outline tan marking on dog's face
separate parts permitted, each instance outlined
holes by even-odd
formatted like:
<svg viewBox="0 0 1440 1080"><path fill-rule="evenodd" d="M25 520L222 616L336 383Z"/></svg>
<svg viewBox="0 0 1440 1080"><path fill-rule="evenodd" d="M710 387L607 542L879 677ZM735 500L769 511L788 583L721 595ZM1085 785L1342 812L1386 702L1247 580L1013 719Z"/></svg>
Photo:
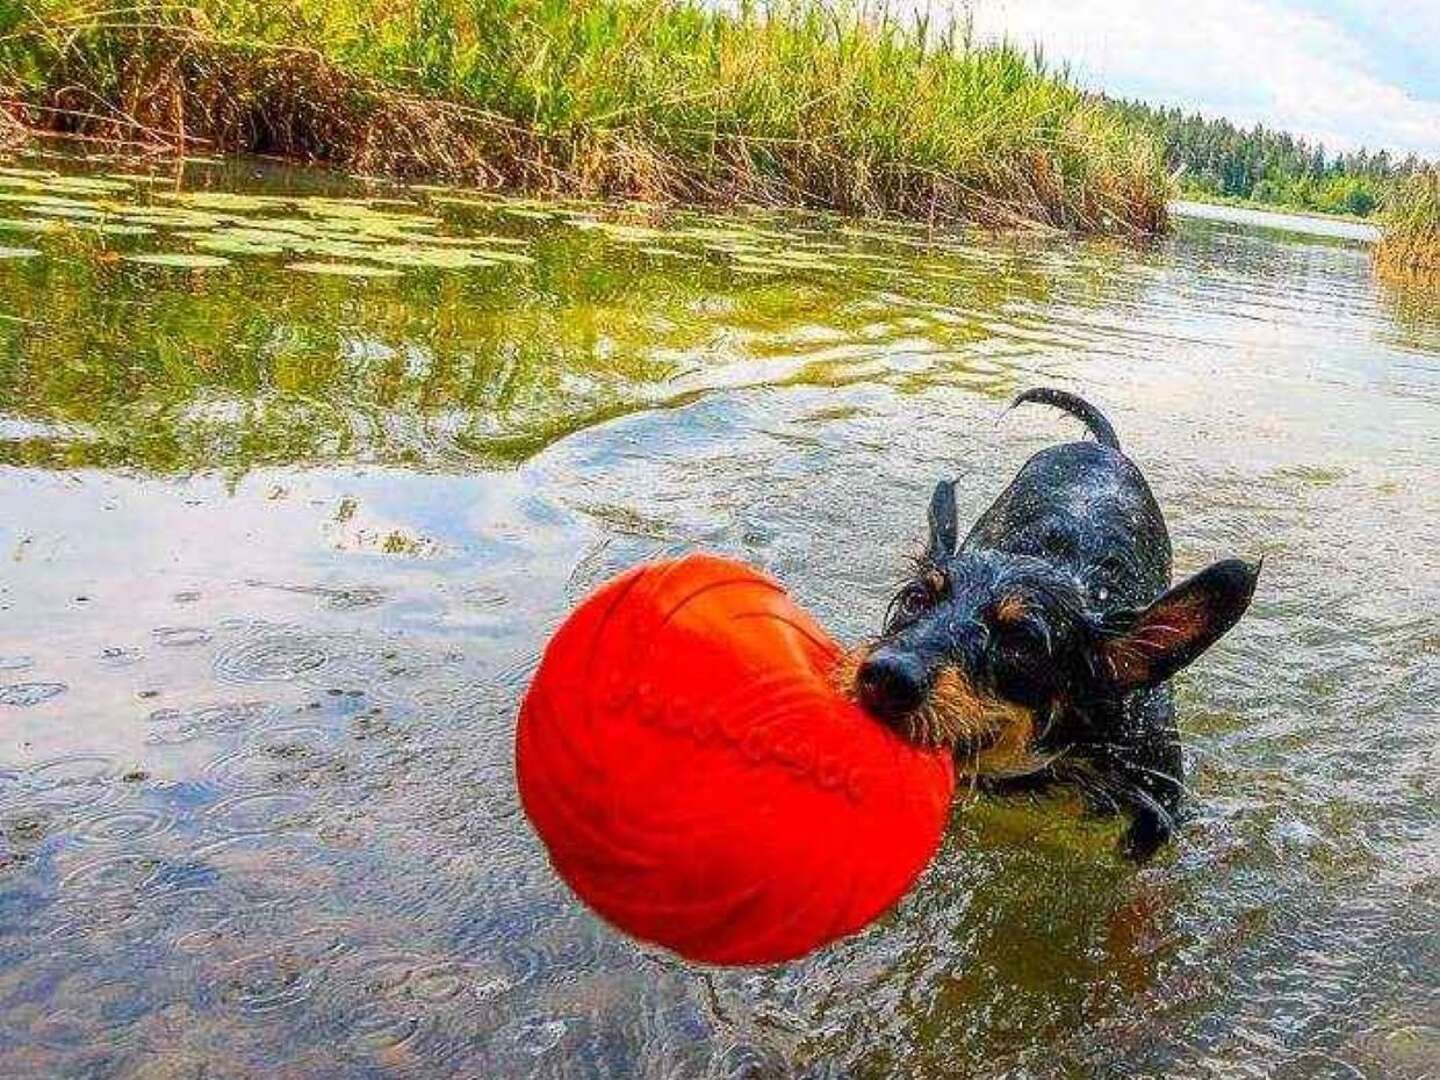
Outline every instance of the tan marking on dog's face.
<svg viewBox="0 0 1440 1080"><path fill-rule="evenodd" d="M1027 605L1023 597L1016 594L1010 594L1001 599L995 609L994 616L997 621L1004 624L1012 624L1020 622L1027 614Z"/></svg>
<svg viewBox="0 0 1440 1080"><path fill-rule="evenodd" d="M925 707L932 713L931 727L940 733L939 745L951 746L963 770L979 774L1001 773L1023 769L1031 756L1031 744L1036 732L1036 717L1031 709L977 689L959 669L945 666L940 672Z"/></svg>
<svg viewBox="0 0 1440 1080"><path fill-rule="evenodd" d="M959 667L945 666L939 670L923 704L899 722L900 731L911 741L924 747L944 747L953 750L964 766L968 762L978 765L984 757L1001 765L1019 755L1033 735L1035 724L1031 710L978 691Z"/></svg>
<svg viewBox="0 0 1440 1080"><path fill-rule="evenodd" d="M941 668L923 705L897 723L898 732L914 744L929 748L951 748L963 772L979 775L1022 775L1036 770L1043 762L1031 747L1037 731L1036 715L1031 709L977 690L961 670L950 665ZM837 691L852 700L857 700L858 671L872 650L871 645L862 645L842 653L831 676Z"/></svg>

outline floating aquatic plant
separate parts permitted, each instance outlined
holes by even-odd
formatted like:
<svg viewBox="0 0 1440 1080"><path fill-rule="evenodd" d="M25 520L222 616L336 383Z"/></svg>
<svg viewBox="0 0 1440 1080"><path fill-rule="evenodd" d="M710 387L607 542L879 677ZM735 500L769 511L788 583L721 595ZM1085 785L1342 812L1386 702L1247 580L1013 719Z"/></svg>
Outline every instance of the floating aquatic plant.
<svg viewBox="0 0 1440 1080"><path fill-rule="evenodd" d="M230 260L221 256L180 252L154 252L152 253L131 254L123 257L128 261L143 265L183 269L214 269L230 265Z"/></svg>
<svg viewBox="0 0 1440 1080"><path fill-rule="evenodd" d="M401 276L401 271L388 268L356 263L324 262L297 262L286 265L285 269L292 271L312 274L356 278L388 278Z"/></svg>

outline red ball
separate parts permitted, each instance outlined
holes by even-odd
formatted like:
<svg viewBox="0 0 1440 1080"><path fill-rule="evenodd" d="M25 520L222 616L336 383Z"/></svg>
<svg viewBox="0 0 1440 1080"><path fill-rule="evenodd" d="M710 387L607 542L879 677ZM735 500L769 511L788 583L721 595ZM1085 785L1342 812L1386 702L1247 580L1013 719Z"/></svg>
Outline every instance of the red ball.
<svg viewBox="0 0 1440 1080"><path fill-rule="evenodd" d="M862 928L896 903L928 863L939 844L953 791L953 766L947 752L921 750L903 740L836 690L830 677L841 652L835 641L770 579L743 564L705 554L635 568L599 588L575 610L551 640L522 707L515 746L521 799L559 874L584 901L619 929L696 961L757 965L794 958Z"/></svg>

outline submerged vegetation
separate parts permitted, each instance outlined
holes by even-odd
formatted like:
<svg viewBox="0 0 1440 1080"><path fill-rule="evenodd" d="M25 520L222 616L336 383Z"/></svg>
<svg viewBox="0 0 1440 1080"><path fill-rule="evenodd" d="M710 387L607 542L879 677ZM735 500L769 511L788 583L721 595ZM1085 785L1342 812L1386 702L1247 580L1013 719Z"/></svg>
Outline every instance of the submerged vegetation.
<svg viewBox="0 0 1440 1080"><path fill-rule="evenodd" d="M729 212L489 195L451 187L356 180L251 159L173 163L142 174L133 161L85 161L31 147L23 163L0 168L0 466L122 469L171 474L216 468L236 478L257 467L344 461L431 468L511 465L566 434L621 414L687 401L709 388L778 384L836 385L880 376L909 381L938 356L955 357L986 336L1008 303L1043 306L1067 277L1080 305L1105 294L1128 245L1094 244L1067 255L1065 273L1048 264L1054 238L1022 234L981 246L969 232L931 230L917 223L851 221L834 214L751 210ZM961 362L951 377L972 388L1011 391L1011 376Z"/></svg>
<svg viewBox="0 0 1440 1080"><path fill-rule="evenodd" d="M1152 232L1164 228L1167 183L1157 146L1148 134L1021 50L972 44L963 32L808 0L721 10L689 0L426 0L398 5L372 0L207 0L112 5L101 0L36 0L0 6L0 76L12 115L31 127L201 151L245 151L327 162L359 172L438 176L493 188L572 195L605 195L697 203L753 202L1003 226L1025 222L1086 231Z"/></svg>
<svg viewBox="0 0 1440 1080"><path fill-rule="evenodd" d="M1375 250L1376 265L1383 274L1395 276L1417 276L1440 279L1440 169L1417 173L1398 185L1384 216L1384 235Z"/></svg>

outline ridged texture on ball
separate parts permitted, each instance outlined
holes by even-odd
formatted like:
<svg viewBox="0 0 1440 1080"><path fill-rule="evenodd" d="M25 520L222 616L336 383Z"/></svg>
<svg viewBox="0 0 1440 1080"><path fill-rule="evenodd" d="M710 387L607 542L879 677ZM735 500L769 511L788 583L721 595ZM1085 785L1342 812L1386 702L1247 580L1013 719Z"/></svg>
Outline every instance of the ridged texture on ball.
<svg viewBox="0 0 1440 1080"><path fill-rule="evenodd" d="M945 825L954 782L949 755L913 748L834 690L829 676L841 651L835 642L769 578L731 559L698 555L636 568L603 586L580 605L552 638L523 705L517 732L517 772L522 802L560 875L596 912L622 930L698 961L728 964L770 963L797 957L867 925L898 901L933 856Z"/></svg>

